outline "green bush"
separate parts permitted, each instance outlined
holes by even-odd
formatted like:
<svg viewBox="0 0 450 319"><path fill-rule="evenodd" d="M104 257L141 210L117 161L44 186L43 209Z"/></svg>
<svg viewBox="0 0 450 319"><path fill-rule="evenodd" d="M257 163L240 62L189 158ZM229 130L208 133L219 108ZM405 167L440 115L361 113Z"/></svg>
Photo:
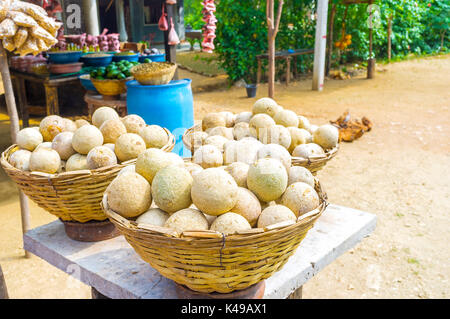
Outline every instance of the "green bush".
<svg viewBox="0 0 450 319"><path fill-rule="evenodd" d="M242 79L249 83L255 82L257 66L256 55L263 53L267 50L267 30L265 22L265 11L260 8L264 6L265 1L259 0L246 0L242 1L228 0L221 0L217 5L216 16L218 20L216 34L215 44L216 48L215 52L219 54L221 67L225 70L232 82Z"/></svg>

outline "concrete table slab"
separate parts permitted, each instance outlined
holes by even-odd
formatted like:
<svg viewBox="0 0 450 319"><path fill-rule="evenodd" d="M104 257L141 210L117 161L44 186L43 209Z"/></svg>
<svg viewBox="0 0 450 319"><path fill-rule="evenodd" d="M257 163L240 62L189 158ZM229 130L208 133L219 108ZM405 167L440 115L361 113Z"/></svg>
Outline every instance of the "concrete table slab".
<svg viewBox="0 0 450 319"><path fill-rule="evenodd" d="M162 276L148 264L142 260L122 236L107 240L93 243L79 242L72 240L65 234L63 225L59 220L28 231L24 236L24 249L38 256L54 266L70 274L109 298L145 298L162 299L177 298L176 287L174 282ZM282 269L266 280L266 286L264 298L287 298L327 265L354 246L375 229L376 225L376 216L369 213L337 205L330 205L309 232L296 251Z"/></svg>

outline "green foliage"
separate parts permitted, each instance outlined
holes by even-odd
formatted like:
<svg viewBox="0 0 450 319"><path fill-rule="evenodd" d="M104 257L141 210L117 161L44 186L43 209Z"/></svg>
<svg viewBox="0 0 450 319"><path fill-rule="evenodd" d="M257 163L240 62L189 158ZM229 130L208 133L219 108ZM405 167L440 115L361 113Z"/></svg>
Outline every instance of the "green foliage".
<svg viewBox="0 0 450 319"><path fill-rule="evenodd" d="M375 2L376 6L372 17L373 27L373 56L382 61L387 55L387 38L388 20L392 16L392 58L397 59L412 55L429 55L440 51L448 52L448 46L450 10L450 0L380 0ZM222 68L227 72L231 81L243 79L250 83L255 79L257 66L256 55L267 52L266 0L221 0L216 2L217 9L216 16L218 20L216 34L215 44ZM338 0L330 1L329 14L333 5L337 3L332 44L341 38L343 26L346 34L352 35L352 42L346 50L338 52L333 46L333 66L349 62L364 61L369 58L369 13L367 4L349 5L345 22L344 15L346 7ZM276 50L299 49L314 48L315 30L315 21L312 17L315 13L315 0L285 0L279 32L276 39ZM185 20L195 28L203 25L200 0L185 0L186 13ZM313 55L305 55L297 59L297 71L306 72L312 70ZM284 73L282 62L277 62L278 75Z"/></svg>
<svg viewBox="0 0 450 319"><path fill-rule="evenodd" d="M267 30L265 20L265 1L259 0L246 0L242 1L226 0L221 0L217 5L216 16L218 20L216 33L217 37L215 41L216 51L219 55L221 67L225 70L228 75L230 80L234 82L240 79L244 79L248 83L255 82L257 66L256 55L263 53L267 50Z"/></svg>
<svg viewBox="0 0 450 319"><path fill-rule="evenodd" d="M186 26L189 25L195 30L199 30L204 24L203 20L202 19L203 16L201 10L202 12L203 7L201 3L201 0L184 0L184 21Z"/></svg>
<svg viewBox="0 0 450 319"><path fill-rule="evenodd" d="M444 44L445 38L450 27L450 2L447 0L434 0L428 3L429 9L426 14L425 21L429 21L427 26L434 32L427 34L428 41L432 42L436 42L436 40L439 40L439 46L440 50L445 50ZM438 33L439 39L437 36Z"/></svg>

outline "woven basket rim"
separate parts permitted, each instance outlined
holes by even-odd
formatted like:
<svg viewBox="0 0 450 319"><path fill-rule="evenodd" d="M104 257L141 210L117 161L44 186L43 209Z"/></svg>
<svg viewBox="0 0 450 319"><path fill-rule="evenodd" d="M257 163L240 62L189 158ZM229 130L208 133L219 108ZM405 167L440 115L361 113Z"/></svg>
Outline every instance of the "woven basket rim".
<svg viewBox="0 0 450 319"><path fill-rule="evenodd" d="M32 171L23 171L11 165L8 160L14 149L19 149L19 146L17 144L13 144L4 151L1 154L0 162L3 168L6 168L19 174L27 177L30 179L40 179L44 180L63 179L70 179L74 177L80 178L81 177L88 177L97 174L103 174L110 171L115 170L121 169L127 165L135 163L137 159L132 159L124 162L113 165L102 167L95 169L64 172L56 174L52 174L40 172ZM163 128L167 134L169 138L168 142L161 149L165 151L171 151L175 144L175 138L173 134L165 128Z"/></svg>
<svg viewBox="0 0 450 319"><path fill-rule="evenodd" d="M133 80L133 76L128 77L123 79L99 79L91 78L89 74L89 79L93 82L103 83L118 82L127 82Z"/></svg>
<svg viewBox="0 0 450 319"><path fill-rule="evenodd" d="M136 72L136 69L142 64L134 66L130 69L131 74L136 78L151 78L164 75L169 74L174 71L177 67L177 64L170 62L164 61L166 62L150 62L153 63L163 63L168 64L171 66L166 68L156 71L158 72L150 72L140 73Z"/></svg>
<svg viewBox="0 0 450 319"><path fill-rule="evenodd" d="M296 157L291 155L291 159L296 162L296 165L301 164L312 164L320 162L327 161L334 157L339 149L339 142L335 147L331 149L326 151L324 155L316 156L308 157L310 158ZM182 136L182 140L185 146L192 152L192 146L188 138L192 133L197 131L202 132L201 123L193 126L187 129Z"/></svg>
<svg viewBox="0 0 450 319"><path fill-rule="evenodd" d="M219 232L210 230L200 231L185 231L181 234L172 229L164 227L149 225L147 224L137 223L133 220L126 219L108 207L107 193L104 193L101 204L106 216L114 223L119 225L124 228L136 233L148 233L167 240L169 245L173 241L186 241L184 242L200 241L204 242L211 241L215 241L219 238L229 241L237 241L250 238L260 238L278 231L289 230L307 224L316 219L323 213L328 205L327 196L323 190L319 180L315 177L315 189L319 196L320 203L318 207L313 210L298 217L296 222L283 222L263 228L252 228L251 230L230 235L225 235Z"/></svg>

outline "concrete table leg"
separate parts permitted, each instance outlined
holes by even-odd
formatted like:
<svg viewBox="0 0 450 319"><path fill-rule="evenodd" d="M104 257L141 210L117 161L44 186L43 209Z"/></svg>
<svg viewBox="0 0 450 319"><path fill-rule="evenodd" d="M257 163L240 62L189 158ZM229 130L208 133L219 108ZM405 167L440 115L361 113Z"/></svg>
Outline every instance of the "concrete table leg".
<svg viewBox="0 0 450 319"><path fill-rule="evenodd" d="M99 292L93 287L91 287L91 295L92 299L112 299L104 295Z"/></svg>
<svg viewBox="0 0 450 319"><path fill-rule="evenodd" d="M265 287L265 280L254 285L242 290L238 290L230 293L215 293L217 292L209 293L203 293L194 291L182 285L176 284L177 290L176 292L179 299L262 299L264 295Z"/></svg>
<svg viewBox="0 0 450 319"><path fill-rule="evenodd" d="M301 286L292 293L289 295L287 299L302 299L302 286Z"/></svg>
<svg viewBox="0 0 450 319"><path fill-rule="evenodd" d="M1 267L0 265L0 299L9 299L9 298L6 285L3 274Z"/></svg>

